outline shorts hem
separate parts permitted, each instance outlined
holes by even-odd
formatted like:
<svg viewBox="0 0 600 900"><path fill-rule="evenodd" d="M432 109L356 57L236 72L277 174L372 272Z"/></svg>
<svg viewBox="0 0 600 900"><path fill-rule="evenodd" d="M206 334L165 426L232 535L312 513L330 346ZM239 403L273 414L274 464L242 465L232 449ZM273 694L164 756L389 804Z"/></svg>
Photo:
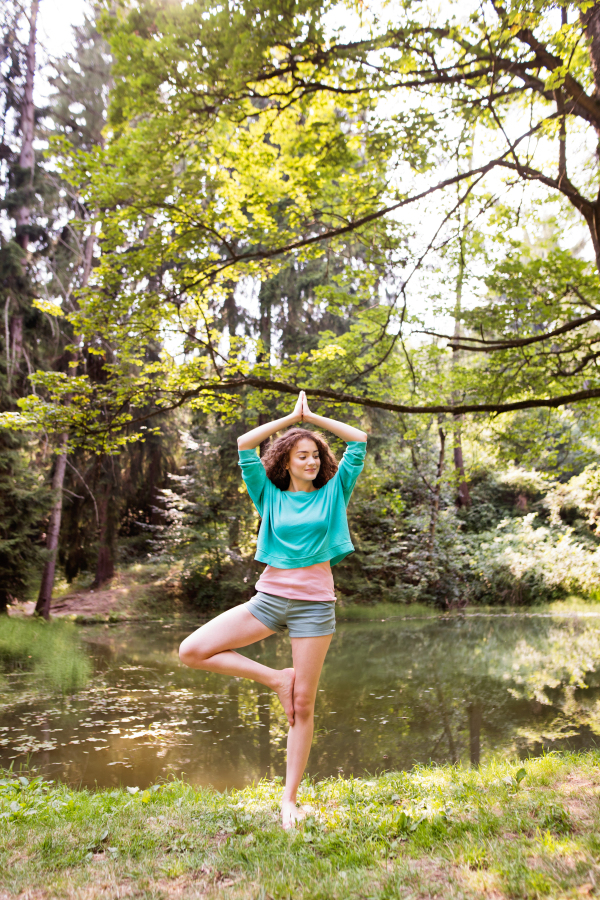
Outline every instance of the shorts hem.
<svg viewBox="0 0 600 900"><path fill-rule="evenodd" d="M335 601L306 601L280 597L260 592L244 604L252 615L267 628L274 633L288 633L291 638L316 637L333 635L336 631L335 612ZM316 610L323 604L327 604L332 614L327 616L326 621L314 621L313 615L303 622L302 617L294 616L288 617L287 613L289 606L295 604L300 604L306 607L312 607ZM264 607L264 601L272 601L278 604L285 604L286 609L272 610ZM265 600L261 603L261 595Z"/></svg>
<svg viewBox="0 0 600 900"><path fill-rule="evenodd" d="M284 633L287 629L274 623L271 621L267 621L265 616L260 616L252 604L252 600L245 602L244 605L252 615L266 627L275 633Z"/></svg>
<svg viewBox="0 0 600 900"><path fill-rule="evenodd" d="M335 627L324 631L320 631L317 633L306 634L308 633L295 634L288 630L287 628L290 638L303 638L333 635L336 631Z"/></svg>

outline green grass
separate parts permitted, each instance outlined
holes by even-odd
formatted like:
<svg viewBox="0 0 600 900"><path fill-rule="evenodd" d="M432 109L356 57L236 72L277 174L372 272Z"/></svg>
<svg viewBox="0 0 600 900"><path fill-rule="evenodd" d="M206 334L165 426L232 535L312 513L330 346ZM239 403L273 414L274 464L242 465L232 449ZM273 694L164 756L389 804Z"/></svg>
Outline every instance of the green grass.
<svg viewBox="0 0 600 900"><path fill-rule="evenodd" d="M269 781L224 795L174 780L143 791L136 788L84 791L7 773L0 783L0 819L3 835L0 850L0 897L117 898L220 897L283 900L430 898L513 898L521 900L594 896L600 883L599 753L548 755L521 763L495 762L478 771L452 767L418 767L407 773L392 773L375 778L335 779L303 784L302 802L311 804L313 812L300 827L288 834L278 826L279 781Z"/></svg>
<svg viewBox="0 0 600 900"><path fill-rule="evenodd" d="M31 672L40 685L64 693L71 693L85 687L91 676L91 664L80 642L80 635L73 623L62 621L47 622L39 618L24 619L0 616L0 695L4 688L2 675L17 671Z"/></svg>

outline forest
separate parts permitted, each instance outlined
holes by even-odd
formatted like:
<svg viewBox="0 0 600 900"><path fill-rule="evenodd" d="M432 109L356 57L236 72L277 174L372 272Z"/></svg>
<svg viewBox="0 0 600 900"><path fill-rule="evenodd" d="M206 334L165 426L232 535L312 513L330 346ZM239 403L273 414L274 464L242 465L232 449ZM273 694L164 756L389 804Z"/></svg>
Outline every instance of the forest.
<svg viewBox="0 0 600 900"><path fill-rule="evenodd" d="M57 596L109 586L120 573L161 572L163 588L154 610L173 601L206 615L249 599L260 567L253 561L258 519L239 475L236 436L291 410L301 389L315 411L367 430L369 453L348 513L356 552L335 569L340 604L424 604L446 610L475 606L526 606L573 597L600 599L600 283L600 4L590 0L428 5L410 0L373 4L340 0L266 0L262 3L161 0L112 0L90 5L68 52L58 57L41 44L37 23L41 0L8 0L1 7L0 277L0 610L34 601L36 614L49 618Z"/></svg>

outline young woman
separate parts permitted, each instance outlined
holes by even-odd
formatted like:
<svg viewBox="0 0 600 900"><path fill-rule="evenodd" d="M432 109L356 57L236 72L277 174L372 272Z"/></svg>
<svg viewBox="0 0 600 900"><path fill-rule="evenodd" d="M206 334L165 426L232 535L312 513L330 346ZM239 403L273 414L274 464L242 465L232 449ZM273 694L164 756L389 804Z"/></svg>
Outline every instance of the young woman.
<svg viewBox="0 0 600 900"><path fill-rule="evenodd" d="M296 794L308 760L313 735L315 698L321 670L335 627L335 598L331 567L353 551L346 518L346 507L364 463L367 435L354 427L314 414L309 410L305 393L301 391L292 414L258 427L237 439L243 479L262 520L258 538L256 559L267 564L256 585L257 593L251 600L220 615L186 638L180 646L180 660L189 667L255 680L276 692L287 716L290 727L288 736L286 781L282 802L282 824L289 829L305 813L296 807ZM271 669L234 651L276 633L288 631L292 642L293 667L281 670ZM339 467L323 437L305 429L293 428L275 440L261 461L254 448L276 432L303 421L326 429L349 443Z"/></svg>

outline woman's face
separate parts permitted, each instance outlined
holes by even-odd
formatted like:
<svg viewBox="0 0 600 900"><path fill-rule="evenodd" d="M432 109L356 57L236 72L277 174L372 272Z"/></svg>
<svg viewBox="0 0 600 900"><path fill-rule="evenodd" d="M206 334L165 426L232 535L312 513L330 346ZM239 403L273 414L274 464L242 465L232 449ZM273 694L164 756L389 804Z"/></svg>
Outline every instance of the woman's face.
<svg viewBox="0 0 600 900"><path fill-rule="evenodd" d="M318 448L315 442L308 438L302 438L290 451L287 468L293 478L300 479L306 481L312 481L318 473L321 465Z"/></svg>

